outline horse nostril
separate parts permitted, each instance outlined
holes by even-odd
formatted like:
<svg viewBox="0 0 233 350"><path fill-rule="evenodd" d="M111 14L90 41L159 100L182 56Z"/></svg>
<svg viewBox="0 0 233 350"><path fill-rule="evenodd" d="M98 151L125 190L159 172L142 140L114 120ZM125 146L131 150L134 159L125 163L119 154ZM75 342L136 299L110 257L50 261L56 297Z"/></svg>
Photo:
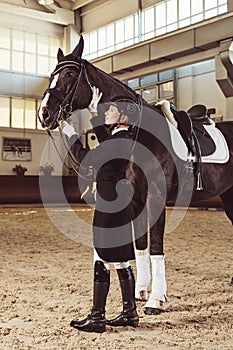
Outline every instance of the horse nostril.
<svg viewBox="0 0 233 350"><path fill-rule="evenodd" d="M42 113L43 119L45 119L49 116L48 107L46 106L45 105L42 109Z"/></svg>

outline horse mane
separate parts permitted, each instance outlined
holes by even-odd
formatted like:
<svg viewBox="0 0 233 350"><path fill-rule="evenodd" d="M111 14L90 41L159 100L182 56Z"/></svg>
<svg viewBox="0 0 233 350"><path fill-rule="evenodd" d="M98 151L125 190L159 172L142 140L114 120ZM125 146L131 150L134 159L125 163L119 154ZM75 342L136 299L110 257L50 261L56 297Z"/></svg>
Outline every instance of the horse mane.
<svg viewBox="0 0 233 350"><path fill-rule="evenodd" d="M138 100L138 96L142 96L138 94L134 91L134 90L124 83L118 79L113 77L109 74L105 72L101 69L95 66L91 63L89 61L85 60L85 61L92 69L96 70L107 79L115 86L120 89L117 89L117 91L119 91L123 88L126 94L125 96L123 92L122 92L117 95L114 96L112 101L116 101L118 100L125 99L130 96L132 101L137 102ZM141 97L143 104L148 104L145 100Z"/></svg>
<svg viewBox="0 0 233 350"><path fill-rule="evenodd" d="M129 99L129 100L133 102L138 103L138 102L140 98L141 104L141 105L148 108L149 110L154 111L160 114L161 115L163 115L163 112L162 112L160 107L156 105L151 104L145 100L142 96L137 93L130 87L118 79L113 77L99 68L94 66L93 64L88 61L84 60L92 67L92 69L96 70L101 73L104 77L112 82L114 86L118 86L120 91L123 88L128 95L124 95L122 91L119 95L116 95L110 99L112 102L116 101L125 100L125 101Z"/></svg>

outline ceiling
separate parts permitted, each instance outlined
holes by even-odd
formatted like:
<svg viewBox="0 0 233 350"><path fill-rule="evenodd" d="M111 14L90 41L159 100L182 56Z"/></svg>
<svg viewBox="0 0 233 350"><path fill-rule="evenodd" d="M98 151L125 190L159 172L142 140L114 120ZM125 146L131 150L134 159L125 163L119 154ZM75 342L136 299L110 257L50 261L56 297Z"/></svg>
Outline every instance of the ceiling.
<svg viewBox="0 0 233 350"><path fill-rule="evenodd" d="M66 10L76 10L79 8L91 3L92 2L94 2L94 0L38 0L38 3L44 7L55 6L62 8ZM27 0L25 0L25 3L27 3Z"/></svg>
<svg viewBox="0 0 233 350"><path fill-rule="evenodd" d="M39 3L45 3L43 6L46 6L46 3L53 3L55 6L69 10L75 10L88 4L94 2L94 0L38 0ZM27 2L27 0L24 1ZM49 6L48 4L47 6Z"/></svg>
<svg viewBox="0 0 233 350"><path fill-rule="evenodd" d="M10 6L14 6L31 9L37 9L43 7L51 10L51 11L57 8L74 11L75 10L94 2L94 1L98 3L100 1L90 0L0 0L0 4L8 5ZM0 11L2 10L0 6Z"/></svg>
<svg viewBox="0 0 233 350"><path fill-rule="evenodd" d="M0 13L3 17L4 14L13 15L18 15L31 18L33 19L37 19L42 21L46 21L63 25L68 25L74 23L74 11L82 7L90 4L96 2L96 3L103 2L103 0L97 0L99 1L91 0L0 0Z"/></svg>

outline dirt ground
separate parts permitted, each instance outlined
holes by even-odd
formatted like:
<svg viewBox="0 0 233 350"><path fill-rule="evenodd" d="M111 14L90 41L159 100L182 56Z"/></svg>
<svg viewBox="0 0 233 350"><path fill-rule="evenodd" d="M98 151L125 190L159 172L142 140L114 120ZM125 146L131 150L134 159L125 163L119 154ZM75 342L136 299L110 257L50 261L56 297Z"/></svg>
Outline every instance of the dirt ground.
<svg viewBox="0 0 233 350"><path fill-rule="evenodd" d="M165 235L166 267L169 299L164 313L158 316L148 316L143 313L144 304L137 302L141 325L136 329L129 327L107 327L107 332L102 334L80 332L68 326L71 320L86 317L92 305L92 288L93 268L90 226L81 221L91 222L92 209L86 207L76 206L72 208L57 207L45 209L41 207L29 208L18 207L0 208L1 239L0 244L1 257L0 266L0 349L9 350L27 350L31 349L56 350L93 350L101 349L120 350L145 349L172 350L176 349L211 350L233 350L233 286L230 281L233 276L232 256L233 240L233 228L225 213L212 210L205 211L189 210L180 224L174 231ZM121 296L116 273L111 266L111 286L107 304L107 318L115 316L121 311ZM170 208L167 215L171 214Z"/></svg>

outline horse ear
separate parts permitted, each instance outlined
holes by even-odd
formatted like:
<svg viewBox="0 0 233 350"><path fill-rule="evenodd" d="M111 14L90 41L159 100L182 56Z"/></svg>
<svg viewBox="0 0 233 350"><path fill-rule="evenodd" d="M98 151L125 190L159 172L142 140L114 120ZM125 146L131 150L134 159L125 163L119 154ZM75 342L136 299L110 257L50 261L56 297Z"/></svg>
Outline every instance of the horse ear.
<svg viewBox="0 0 233 350"><path fill-rule="evenodd" d="M84 40L82 35L81 34L80 39L78 45L76 46L72 53L73 56L77 58L79 57L79 59L82 55L84 47Z"/></svg>
<svg viewBox="0 0 233 350"><path fill-rule="evenodd" d="M60 48L58 49L57 58L58 62L59 62L64 58L64 54L62 50Z"/></svg>

